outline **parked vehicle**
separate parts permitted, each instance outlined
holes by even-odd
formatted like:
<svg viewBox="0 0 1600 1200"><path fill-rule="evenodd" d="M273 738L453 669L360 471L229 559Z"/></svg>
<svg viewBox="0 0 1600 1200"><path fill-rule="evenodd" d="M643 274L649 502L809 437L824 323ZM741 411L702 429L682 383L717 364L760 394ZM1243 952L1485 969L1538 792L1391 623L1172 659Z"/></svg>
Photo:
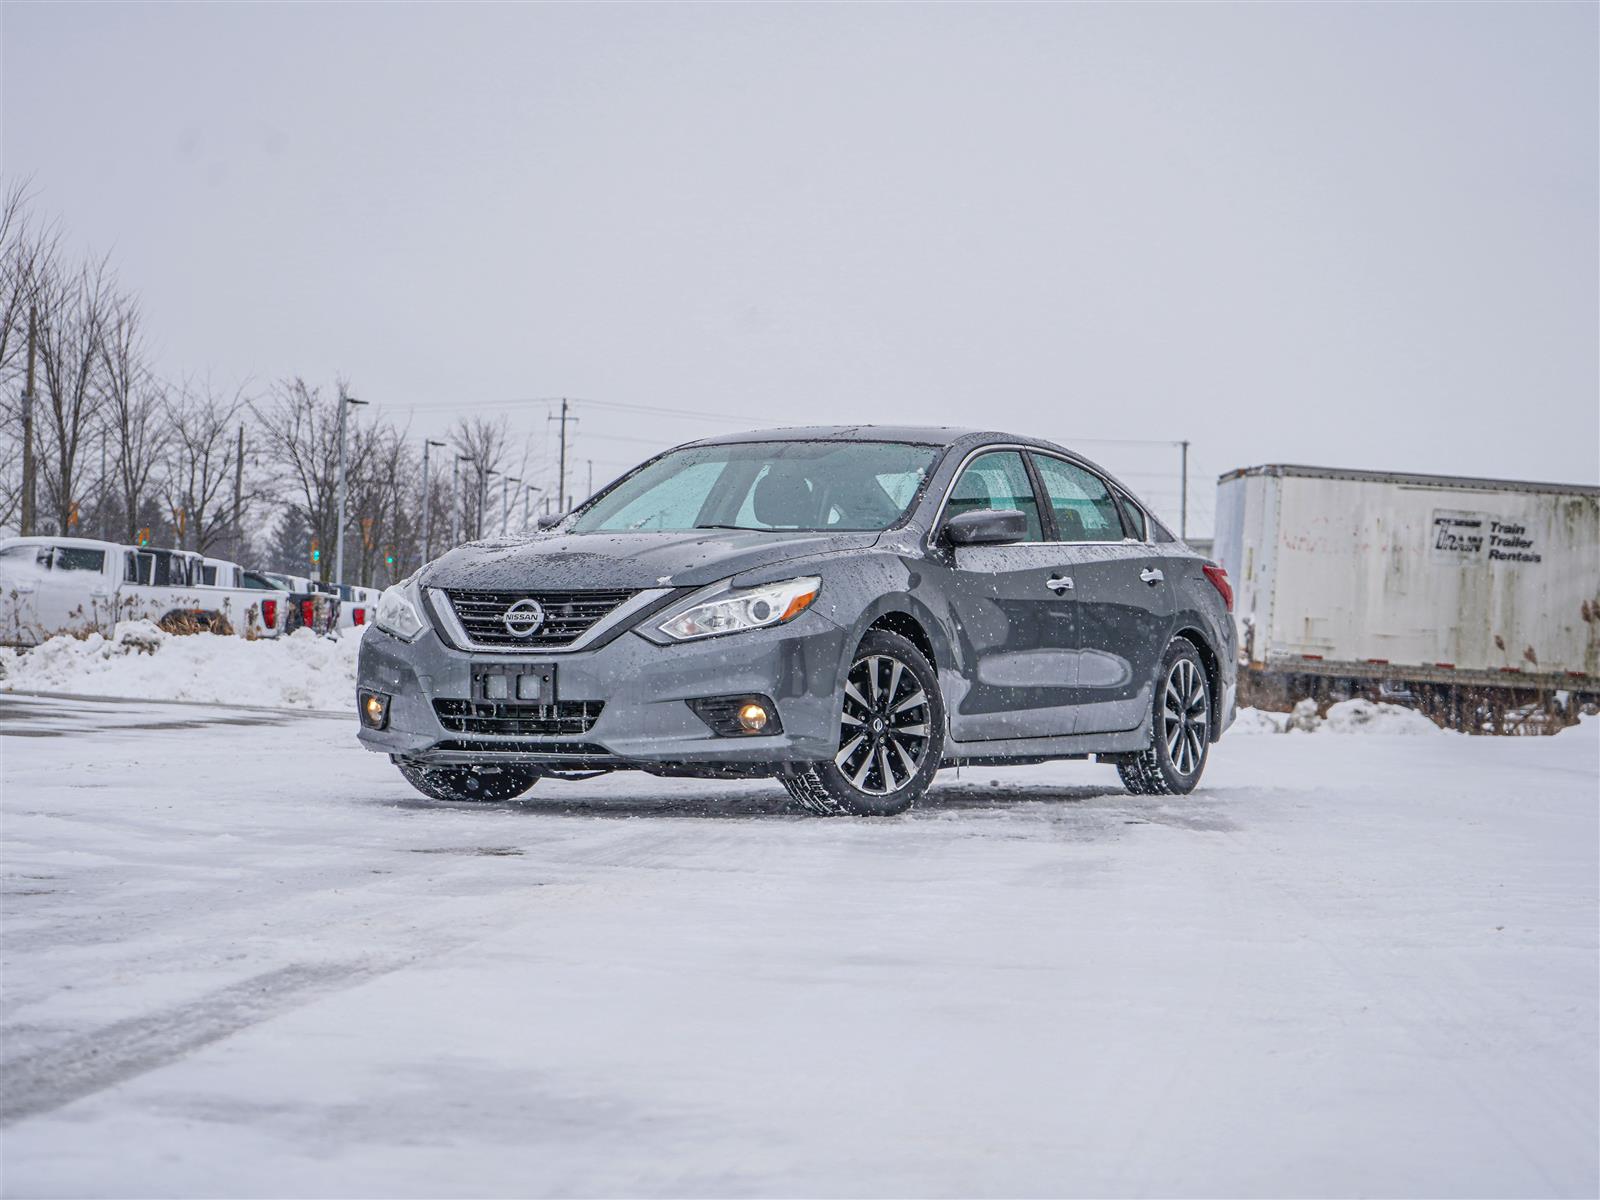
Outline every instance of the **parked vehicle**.
<svg viewBox="0 0 1600 1200"><path fill-rule="evenodd" d="M332 586L305 577L267 572L247 572L243 573L243 585L247 588L285 590L288 595L288 614L286 632L307 628L318 634L331 634L338 628L340 613L339 599Z"/></svg>
<svg viewBox="0 0 1600 1200"><path fill-rule="evenodd" d="M236 563L207 557L202 559L201 580L204 586L213 587L239 588L243 586L242 579L243 569Z"/></svg>
<svg viewBox="0 0 1600 1200"><path fill-rule="evenodd" d="M1510 710L1566 695L1565 712L1600 701L1600 487L1266 464L1231 472L1218 482L1216 545L1236 588L1244 686L1252 700L1279 708L1294 699L1366 695L1416 705L1446 724L1465 729L1501 728Z"/></svg>
<svg viewBox="0 0 1600 1200"><path fill-rule="evenodd" d="M341 601L341 609L339 619L339 629L361 628L370 621L381 593L379 589L340 584L336 585Z"/></svg>
<svg viewBox="0 0 1600 1200"><path fill-rule="evenodd" d="M544 775L625 769L704 777L777 776L801 804L817 813L892 814L910 807L942 766L1090 757L1115 763L1130 791L1187 794L1201 778L1209 748L1234 718L1236 646L1225 573L1173 537L1131 493L1087 460L1048 442L1002 434L919 428L829 427L733 435L689 444L653 458L597 494L543 535L459 546L384 593L359 655L360 741L390 756L413 786L436 799L502 799L523 793Z"/></svg>
<svg viewBox="0 0 1600 1200"><path fill-rule="evenodd" d="M170 629L207 629L250 637L277 637L287 613L287 594L277 590L261 592L235 587L209 586L200 581L204 559L190 552L132 547L91 539L44 536L0 540L0 643L29 646L60 633L99 632L109 637L117 620L149 619Z"/></svg>

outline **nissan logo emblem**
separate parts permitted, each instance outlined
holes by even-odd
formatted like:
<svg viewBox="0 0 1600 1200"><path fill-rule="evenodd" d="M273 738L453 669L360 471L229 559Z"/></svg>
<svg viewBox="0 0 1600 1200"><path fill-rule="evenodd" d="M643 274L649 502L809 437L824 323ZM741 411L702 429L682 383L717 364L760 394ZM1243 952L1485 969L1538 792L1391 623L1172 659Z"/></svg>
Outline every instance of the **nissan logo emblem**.
<svg viewBox="0 0 1600 1200"><path fill-rule="evenodd" d="M535 599L525 598L511 605L502 616L502 622L510 635L521 638L529 637L536 633L544 622L545 616L542 605Z"/></svg>

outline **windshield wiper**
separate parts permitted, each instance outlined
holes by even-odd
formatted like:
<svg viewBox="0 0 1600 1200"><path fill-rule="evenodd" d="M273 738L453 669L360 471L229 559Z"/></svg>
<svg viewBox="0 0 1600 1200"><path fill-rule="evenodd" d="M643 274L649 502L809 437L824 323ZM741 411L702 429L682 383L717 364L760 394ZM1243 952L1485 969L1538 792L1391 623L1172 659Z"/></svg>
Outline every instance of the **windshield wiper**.
<svg viewBox="0 0 1600 1200"><path fill-rule="evenodd" d="M752 527L735 524L713 523L699 523L692 527L696 529L721 530L738 530L758 532L766 532L771 531L758 527Z"/></svg>

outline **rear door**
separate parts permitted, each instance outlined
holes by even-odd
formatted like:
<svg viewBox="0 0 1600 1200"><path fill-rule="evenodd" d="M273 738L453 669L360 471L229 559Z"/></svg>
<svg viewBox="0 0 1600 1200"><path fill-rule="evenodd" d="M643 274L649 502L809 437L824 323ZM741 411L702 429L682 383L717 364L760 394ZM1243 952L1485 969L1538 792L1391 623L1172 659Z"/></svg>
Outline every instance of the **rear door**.
<svg viewBox="0 0 1600 1200"><path fill-rule="evenodd" d="M1032 456L1046 500L1046 510L1062 570L1073 580L1073 700L1077 705L1076 734L1131 730L1139 725L1148 710L1174 609L1164 572L1135 520L1126 518L1105 480L1080 464L1037 451Z"/></svg>
<svg viewBox="0 0 1600 1200"><path fill-rule="evenodd" d="M110 632L114 619L115 589L109 571L120 567L120 560L108 565L108 552L104 548L69 545L51 546L49 553L49 570L41 577L35 601L39 624L50 634L61 632Z"/></svg>
<svg viewBox="0 0 1600 1200"><path fill-rule="evenodd" d="M949 547L952 576L941 591L949 598L953 628L966 669L953 685L966 691L947 696L952 733L958 742L1063 735L1074 731L1070 673L1073 645L1070 594L1048 587L1059 559L1058 548L1047 540L1035 489L1020 450L998 449L978 454L964 468L950 493L942 520L966 511L1016 509L1028 519L1028 535L1023 543Z"/></svg>

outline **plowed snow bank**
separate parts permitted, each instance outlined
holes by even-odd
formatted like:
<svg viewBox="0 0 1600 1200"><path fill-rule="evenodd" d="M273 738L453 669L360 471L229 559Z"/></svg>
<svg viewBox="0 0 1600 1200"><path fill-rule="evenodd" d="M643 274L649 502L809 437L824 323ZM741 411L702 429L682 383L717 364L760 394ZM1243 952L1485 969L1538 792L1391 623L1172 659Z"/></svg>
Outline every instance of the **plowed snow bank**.
<svg viewBox="0 0 1600 1200"><path fill-rule="evenodd" d="M84 639L57 636L28 651L0 650L0 689L162 700L194 701L353 713L356 659L360 638L349 633L338 639L319 637L303 630L283 638L253 641L206 634L179 636L167 634L148 621L119 623L111 640L96 633Z"/></svg>

